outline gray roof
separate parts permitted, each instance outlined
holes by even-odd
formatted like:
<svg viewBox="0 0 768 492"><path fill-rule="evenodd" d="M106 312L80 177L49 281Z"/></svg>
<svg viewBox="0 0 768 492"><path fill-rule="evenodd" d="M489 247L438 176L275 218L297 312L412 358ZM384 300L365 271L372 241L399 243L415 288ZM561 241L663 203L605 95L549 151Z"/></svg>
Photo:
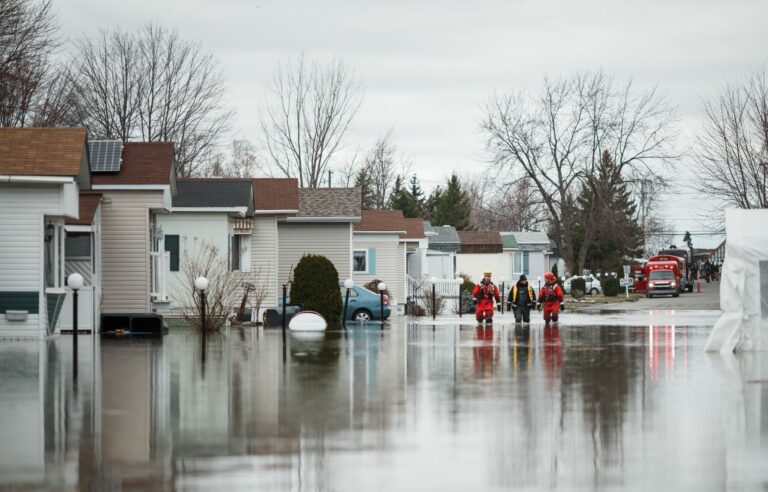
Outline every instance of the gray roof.
<svg viewBox="0 0 768 492"><path fill-rule="evenodd" d="M172 200L173 207L214 208L247 207L248 211L253 211L252 185L250 180L209 178L210 179L178 179L177 184L177 191Z"/></svg>
<svg viewBox="0 0 768 492"><path fill-rule="evenodd" d="M446 225L434 227L435 236L429 238L429 244L454 244L459 245L461 242L457 231L454 226Z"/></svg>
<svg viewBox="0 0 768 492"><path fill-rule="evenodd" d="M505 232L501 234L513 234L516 240L519 245L526 244L537 244L548 245L550 244L550 240L546 233L538 231L522 232Z"/></svg>
<svg viewBox="0 0 768 492"><path fill-rule="evenodd" d="M430 221L426 220L423 221L424 225L424 230L425 234L428 234L435 233L435 230Z"/></svg>
<svg viewBox="0 0 768 492"><path fill-rule="evenodd" d="M299 191L299 217L346 217L361 218L361 192L359 188L301 188Z"/></svg>

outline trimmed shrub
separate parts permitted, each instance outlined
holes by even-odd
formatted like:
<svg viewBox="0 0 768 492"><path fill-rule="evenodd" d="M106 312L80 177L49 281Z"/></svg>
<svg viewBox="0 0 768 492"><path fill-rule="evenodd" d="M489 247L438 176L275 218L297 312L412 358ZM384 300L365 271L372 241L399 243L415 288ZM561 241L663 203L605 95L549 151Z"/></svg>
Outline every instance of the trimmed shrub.
<svg viewBox="0 0 768 492"><path fill-rule="evenodd" d="M619 279L614 277L608 277L602 281L602 286L603 292L605 296L614 297L618 295L621 290L620 283Z"/></svg>
<svg viewBox="0 0 768 492"><path fill-rule="evenodd" d="M293 281L290 294L292 303L301 305L303 309L316 311L322 315L331 326L340 323L342 308L341 292L338 273L332 262L322 255L304 255L293 271Z"/></svg>
<svg viewBox="0 0 768 492"><path fill-rule="evenodd" d="M576 298L581 298L587 292L586 285L586 280L582 277L576 277L571 282L571 295Z"/></svg>

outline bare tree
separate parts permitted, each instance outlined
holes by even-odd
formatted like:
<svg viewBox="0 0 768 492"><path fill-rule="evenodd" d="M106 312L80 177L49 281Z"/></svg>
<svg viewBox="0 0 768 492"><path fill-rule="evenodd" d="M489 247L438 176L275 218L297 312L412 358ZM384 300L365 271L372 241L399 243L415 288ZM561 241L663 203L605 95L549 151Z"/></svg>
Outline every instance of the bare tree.
<svg viewBox="0 0 768 492"><path fill-rule="evenodd" d="M370 177L371 192L373 203L373 208L378 209L386 209L390 193L397 175L396 164L396 158L397 148L392 140L391 131L383 136L378 138L373 147L369 152L365 159L364 165L367 169Z"/></svg>
<svg viewBox="0 0 768 492"><path fill-rule="evenodd" d="M532 231L541 229L546 223L546 217L545 210L537 192L528 179L521 179L509 184L502 183L498 184L492 176L484 175L478 175L465 181L467 191L472 201L472 210L470 218L472 226L475 230L522 231Z"/></svg>
<svg viewBox="0 0 768 492"><path fill-rule="evenodd" d="M224 177L247 178L255 177L261 174L263 170L258 155L257 150L253 143L246 139L233 139L228 149L219 149L211 155L205 165L198 170L199 174L210 177Z"/></svg>
<svg viewBox="0 0 768 492"><path fill-rule="evenodd" d="M200 296L195 287L195 281L200 275L205 277L210 281L205 293L206 297L206 318L208 331L217 331L224 327L232 312L237 296L239 285L236 275L229 271L226 254L222 254L217 247L206 240L195 237L185 250L181 263L181 275L179 289L180 294L174 300L181 309L183 318L192 326L198 329L202 328L201 305ZM185 237L185 243L189 239Z"/></svg>
<svg viewBox="0 0 768 492"><path fill-rule="evenodd" d="M286 67L279 67L274 76L271 90L273 99L263 112L261 122L264 135L264 147L271 165L284 175L298 178L301 187L320 187L336 153L342 148L343 140L361 103L360 85L349 68L339 59L323 64L316 62L307 64L302 56L297 62Z"/></svg>
<svg viewBox="0 0 768 492"><path fill-rule="evenodd" d="M768 208L768 82L766 70L752 72L745 80L738 83L725 85L720 92L704 104L706 122L697 140L696 155L699 162L697 187L702 193L718 198L729 205L741 208Z"/></svg>
<svg viewBox="0 0 768 492"><path fill-rule="evenodd" d="M246 306L250 305L253 311L258 313L271 291L268 272L264 271L260 265L254 272L242 273L239 274L240 282L240 289L243 293L240 306L238 310L237 319L242 320Z"/></svg>
<svg viewBox="0 0 768 492"><path fill-rule="evenodd" d="M93 137L148 141L172 141L176 143L176 159L177 171L182 177L199 173L216 149L227 130L233 113L224 103L224 79L214 58L197 44L182 40L176 32L150 24L134 32L118 30L102 31L97 38L81 38L77 44L77 52L73 62L77 68L77 93L80 117Z"/></svg>
<svg viewBox="0 0 768 492"><path fill-rule="evenodd" d="M42 120L53 123L51 114L46 114L48 91L55 86L58 79L56 70L51 61L51 56L58 46L57 27L54 21L50 0L36 2L29 0L0 0L0 127L20 127L34 125Z"/></svg>
<svg viewBox="0 0 768 492"><path fill-rule="evenodd" d="M574 199L585 186L587 178L597 172L602 152L607 149L614 157L621 176L656 175L655 164L672 164L678 156L673 151L673 133L674 109L654 89L636 94L630 83L619 87L611 77L602 72L578 74L558 80L545 79L543 88L537 96L523 93L494 96L488 104L482 125L487 141L487 148L493 161L508 171L508 184L527 178L540 197L550 222L550 233L560 249L570 269L579 269L579 252L574 250L574 223L567 218L572 215Z"/></svg>

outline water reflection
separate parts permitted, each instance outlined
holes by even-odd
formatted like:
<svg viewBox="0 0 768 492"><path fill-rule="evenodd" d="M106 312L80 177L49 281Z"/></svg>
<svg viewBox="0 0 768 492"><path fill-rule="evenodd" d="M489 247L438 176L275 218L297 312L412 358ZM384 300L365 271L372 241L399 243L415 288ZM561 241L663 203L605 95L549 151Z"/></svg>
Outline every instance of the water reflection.
<svg viewBox="0 0 768 492"><path fill-rule="evenodd" d="M571 487L717 489L730 485L748 486L768 482L760 464L768 453L768 403L765 358L759 354L727 357L704 355L701 350L709 329L662 324L645 327L436 327L403 324L386 330L362 327L320 334L289 334L284 358L280 331L241 330L208 338L204 368L200 340L193 332L178 330L162 340L80 340L80 369L77 388L71 380L71 340L65 337L39 342L0 343L0 484L46 489L139 490L270 488L280 490L440 489Z"/></svg>

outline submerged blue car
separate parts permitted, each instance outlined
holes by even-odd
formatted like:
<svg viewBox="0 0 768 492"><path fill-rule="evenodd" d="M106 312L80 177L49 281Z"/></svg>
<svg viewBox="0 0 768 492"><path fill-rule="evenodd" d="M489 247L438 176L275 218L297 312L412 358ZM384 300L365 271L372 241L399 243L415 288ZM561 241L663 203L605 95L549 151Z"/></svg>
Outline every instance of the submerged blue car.
<svg viewBox="0 0 768 492"><path fill-rule="evenodd" d="M365 322L375 320L381 320L380 309L380 295L373 292L361 286L355 285L350 290L346 319L352 321ZM385 320L389 318L391 313L388 297L385 294L383 314ZM340 281L340 286L343 306L346 294L346 290Z"/></svg>

